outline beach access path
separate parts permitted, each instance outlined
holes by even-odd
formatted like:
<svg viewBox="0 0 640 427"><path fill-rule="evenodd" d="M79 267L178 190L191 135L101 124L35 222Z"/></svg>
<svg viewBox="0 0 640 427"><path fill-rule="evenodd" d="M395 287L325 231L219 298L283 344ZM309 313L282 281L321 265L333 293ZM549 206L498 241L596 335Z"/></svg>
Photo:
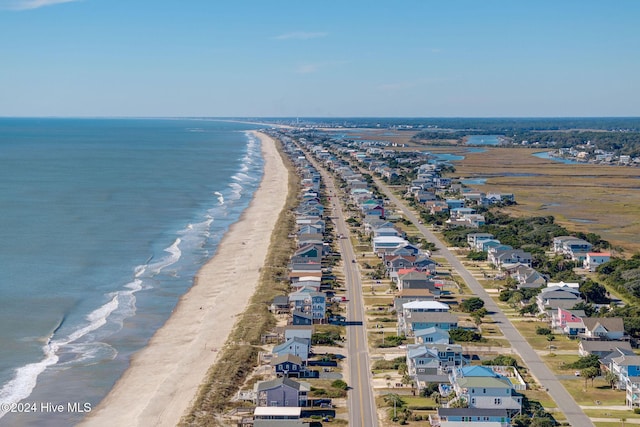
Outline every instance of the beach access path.
<svg viewBox="0 0 640 427"><path fill-rule="evenodd" d="M175 426L190 408L210 366L215 362L219 351L224 345L238 317L247 307L257 285L277 219L284 206L288 191L288 173L273 140L264 134L255 132L260 139L265 163L262 181L250 204L238 222L232 225L219 246L214 257L199 271L192 287L180 300L172 315L151 339L148 345L133 357L130 366L103 401L80 425L89 426Z"/></svg>
<svg viewBox="0 0 640 427"><path fill-rule="evenodd" d="M430 242L435 244L439 255L443 256L458 273L469 287L473 294L485 300L485 308L489 311L491 316L513 348L520 356L532 375L548 392L558 407L565 415L570 425L577 427L594 427L593 423L567 391L558 379L544 363L536 352L515 327L477 280L471 274L456 257L434 234L421 224L417 217L413 214L406 204L399 200L382 181L375 179L376 185L398 208L403 210L406 216Z"/></svg>

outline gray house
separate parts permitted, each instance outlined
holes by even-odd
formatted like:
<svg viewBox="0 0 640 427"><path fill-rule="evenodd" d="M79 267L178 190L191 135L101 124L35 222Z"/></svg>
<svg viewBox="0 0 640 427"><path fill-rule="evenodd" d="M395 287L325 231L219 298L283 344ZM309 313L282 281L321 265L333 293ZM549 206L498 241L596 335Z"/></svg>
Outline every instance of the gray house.
<svg viewBox="0 0 640 427"><path fill-rule="evenodd" d="M256 392L257 406L299 407L303 407L307 406L307 395L310 390L310 384L306 382L298 382L286 377L282 377L274 380L258 382L255 387Z"/></svg>

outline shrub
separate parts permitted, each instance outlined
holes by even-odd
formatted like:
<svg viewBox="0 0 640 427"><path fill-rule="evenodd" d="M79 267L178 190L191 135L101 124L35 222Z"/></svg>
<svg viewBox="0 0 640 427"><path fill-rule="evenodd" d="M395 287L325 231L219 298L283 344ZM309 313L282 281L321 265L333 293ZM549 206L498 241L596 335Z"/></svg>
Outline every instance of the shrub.
<svg viewBox="0 0 640 427"><path fill-rule="evenodd" d="M538 326L536 329L536 334L539 335L551 335L552 333L551 329L550 328Z"/></svg>
<svg viewBox="0 0 640 427"><path fill-rule="evenodd" d="M449 331L450 337L454 342L475 342L482 341L482 337L481 334L475 331L467 330L460 328L454 328Z"/></svg>
<svg viewBox="0 0 640 427"><path fill-rule="evenodd" d="M339 379L334 381L331 384L332 387L337 388L343 390L347 390L348 386L346 382L342 380Z"/></svg>

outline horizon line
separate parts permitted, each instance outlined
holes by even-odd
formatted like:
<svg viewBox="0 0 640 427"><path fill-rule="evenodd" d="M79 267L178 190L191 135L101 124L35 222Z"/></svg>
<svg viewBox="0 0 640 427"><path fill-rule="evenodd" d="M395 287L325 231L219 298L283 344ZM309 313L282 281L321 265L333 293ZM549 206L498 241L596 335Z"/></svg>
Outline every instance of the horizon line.
<svg viewBox="0 0 640 427"><path fill-rule="evenodd" d="M29 118L38 119L232 119L236 120L241 119L399 119L508 119L640 119L640 116L530 116L347 116L239 116L228 116L172 115L151 115L147 116L143 115L105 115L101 116L97 115L78 116L74 115L18 115L14 116L8 115L0 115L0 119L25 119Z"/></svg>

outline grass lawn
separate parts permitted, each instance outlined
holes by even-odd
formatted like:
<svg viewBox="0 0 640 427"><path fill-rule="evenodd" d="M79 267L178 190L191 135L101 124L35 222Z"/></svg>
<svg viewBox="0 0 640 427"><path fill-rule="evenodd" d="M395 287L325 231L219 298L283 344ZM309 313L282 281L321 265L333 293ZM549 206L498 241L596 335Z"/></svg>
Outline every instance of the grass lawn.
<svg viewBox="0 0 640 427"><path fill-rule="evenodd" d="M600 410L596 409L584 409L585 414L591 418L611 418L614 420L618 420L623 417L629 419L640 419L640 414L635 414L632 410L626 411L616 411L604 409Z"/></svg>
<svg viewBox="0 0 640 427"><path fill-rule="evenodd" d="M536 327L548 327L547 322L531 321L518 321L513 324L527 340L531 344L534 349L541 350L549 349L549 345L555 346L557 350L578 350L578 342L570 339L564 336L555 334L555 339L550 342L546 339L546 336L536 334Z"/></svg>
<svg viewBox="0 0 640 427"><path fill-rule="evenodd" d="M386 305L393 302L393 297L388 295L366 295L368 296L364 296L364 302L365 306L375 306Z"/></svg>
<svg viewBox="0 0 640 427"><path fill-rule="evenodd" d="M566 375L572 375L575 371L575 369L563 369L562 366L564 363L569 364L574 362L578 360L580 356L576 354L577 355L560 355L553 353L540 358L545 362L545 363L555 374Z"/></svg>
<svg viewBox="0 0 640 427"><path fill-rule="evenodd" d="M557 406L553 400L548 393L542 390L527 390L523 392L529 400L539 402L543 407L547 409L552 408L556 408Z"/></svg>
<svg viewBox="0 0 640 427"><path fill-rule="evenodd" d="M611 405L625 405L625 392L618 390L612 390L608 384L601 378L594 379L594 386L591 386L591 382L589 379L585 390L585 380L580 378L569 380L561 380L561 382L566 389L574 398L579 405L594 406L596 401L600 401L600 404L604 406Z"/></svg>
<svg viewBox="0 0 640 427"><path fill-rule="evenodd" d="M419 408L430 407L435 408L437 405L433 399L425 397L406 395L401 395L402 399L406 402L409 407Z"/></svg>

